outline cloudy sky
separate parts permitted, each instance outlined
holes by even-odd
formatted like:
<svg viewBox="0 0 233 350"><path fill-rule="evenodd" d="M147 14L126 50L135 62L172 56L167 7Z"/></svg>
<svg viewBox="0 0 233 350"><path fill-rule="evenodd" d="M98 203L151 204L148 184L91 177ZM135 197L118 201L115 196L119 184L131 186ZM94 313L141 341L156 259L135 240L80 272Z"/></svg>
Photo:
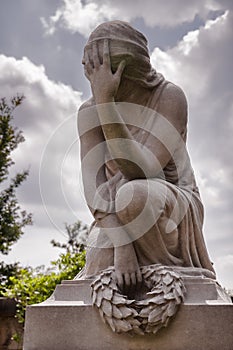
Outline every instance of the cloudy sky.
<svg viewBox="0 0 233 350"><path fill-rule="evenodd" d="M205 207L205 222L204 233L210 255L215 265L219 281L228 288L233 288L233 240L232 236L233 218L233 188L232 184L233 174L232 158L233 140L233 75L232 71L233 53L232 37L233 29L233 2L229 0L133 0L42 0L38 1L18 0L2 0L0 16L0 96L10 97L18 93L23 93L27 98L15 113L15 123L23 131L26 141L13 153L16 164L12 170L12 174L21 169L30 169L28 180L19 188L18 195L22 207L33 213L34 225L25 229L25 235L13 246L10 255L2 258L7 262L19 261L23 264L38 265L47 263L58 256L60 251L50 245L50 239L65 240L64 223L73 223L78 219L89 224L92 220L84 201L80 181L80 171L79 148L76 129L76 113L79 106L90 94L89 85L84 76L81 63L83 47L91 31L103 21L115 19L126 20L148 37L152 63L166 78L181 86L185 91L189 104L189 126L188 147Z"/></svg>

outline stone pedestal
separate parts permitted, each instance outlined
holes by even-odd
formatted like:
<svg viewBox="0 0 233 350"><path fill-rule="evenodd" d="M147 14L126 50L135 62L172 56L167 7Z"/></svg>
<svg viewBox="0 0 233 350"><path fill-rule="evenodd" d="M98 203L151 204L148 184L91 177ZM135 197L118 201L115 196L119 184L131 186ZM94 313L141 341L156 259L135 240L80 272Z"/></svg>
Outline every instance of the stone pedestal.
<svg viewBox="0 0 233 350"><path fill-rule="evenodd" d="M24 343L24 350L141 350L233 350L233 305L220 286L211 279L198 277L185 277L186 297L178 312L167 328L162 329L156 335L134 336L118 334L113 333L109 327L103 323L98 311L91 304L91 297L90 280L65 281L57 287L51 298L40 304L27 307Z"/></svg>

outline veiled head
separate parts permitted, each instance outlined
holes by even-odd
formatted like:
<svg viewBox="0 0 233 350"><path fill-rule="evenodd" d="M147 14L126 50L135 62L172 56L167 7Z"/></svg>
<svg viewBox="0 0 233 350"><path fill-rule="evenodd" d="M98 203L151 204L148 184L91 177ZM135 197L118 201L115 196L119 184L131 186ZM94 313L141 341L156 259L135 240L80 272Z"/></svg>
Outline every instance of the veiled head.
<svg viewBox="0 0 233 350"><path fill-rule="evenodd" d="M102 62L103 56L103 44L105 39L109 39L109 47L112 70L114 73L122 60L126 60L126 66L123 73L123 76L131 80L137 81L142 85L146 87L155 87L158 83L158 76L155 71L151 66L149 53L145 36L126 22L120 21L111 21L109 22L105 22L100 25L91 33L84 50L88 50L90 61L92 61L92 44L95 40L97 44L100 62Z"/></svg>

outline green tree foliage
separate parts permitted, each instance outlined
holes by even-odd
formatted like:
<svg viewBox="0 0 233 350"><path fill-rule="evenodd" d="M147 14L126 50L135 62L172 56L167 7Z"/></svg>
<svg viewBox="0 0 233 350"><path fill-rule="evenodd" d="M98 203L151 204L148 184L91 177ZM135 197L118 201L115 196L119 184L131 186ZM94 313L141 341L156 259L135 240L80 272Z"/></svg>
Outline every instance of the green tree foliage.
<svg viewBox="0 0 233 350"><path fill-rule="evenodd" d="M16 96L11 99L10 103L7 102L5 98L0 99L0 183L1 187L0 194L0 252L3 254L8 254L11 246L18 240L23 233L22 228L26 225L32 223L32 219L31 214L28 214L20 208L16 195L16 190L28 176L28 170L25 170L16 174L13 178L8 179L9 169L14 163L12 156L12 151L14 151L20 143L24 141L24 138L21 131L12 125L14 110L21 104L24 98L23 96ZM1 269L5 268L2 264Z"/></svg>
<svg viewBox="0 0 233 350"><path fill-rule="evenodd" d="M11 276L10 279L11 285L10 285L2 291L3 296L16 299L17 305L17 318L20 323L24 323L26 306L42 302L51 296L57 284L61 283L62 280L73 279L80 271L84 267L85 261L85 252L83 251L82 253L76 254L69 253L61 254L58 260L51 262L51 267L45 270L43 266L36 268L23 268L19 270L17 276Z"/></svg>
<svg viewBox="0 0 233 350"><path fill-rule="evenodd" d="M0 262L0 297L1 295L1 290L4 287L12 285L12 283L9 278L11 276L17 276L19 271L20 271L20 267L19 263L7 264L3 263L5 262Z"/></svg>
<svg viewBox="0 0 233 350"><path fill-rule="evenodd" d="M67 253L78 253L82 252L85 248L87 238L88 230L88 226L83 224L81 221L78 221L73 224L69 225L65 223L67 242L65 243L61 243L54 240L51 241L51 244L55 247L61 248L66 250Z"/></svg>
<svg viewBox="0 0 233 350"><path fill-rule="evenodd" d="M28 267L26 268L19 267L19 265L13 266L16 268L16 272L9 279L8 283L0 285L0 294L9 298L14 298L17 302L17 317L20 323L24 323L26 306L42 302L51 296L57 284L59 284L63 280L73 279L85 265L85 252L84 248L87 236L87 226L78 221L78 222L71 225L65 224L67 236L67 242L62 244L58 242L52 241L53 246L67 250L65 253L61 253L56 261L52 261L50 267L46 269L42 266L35 268Z"/></svg>

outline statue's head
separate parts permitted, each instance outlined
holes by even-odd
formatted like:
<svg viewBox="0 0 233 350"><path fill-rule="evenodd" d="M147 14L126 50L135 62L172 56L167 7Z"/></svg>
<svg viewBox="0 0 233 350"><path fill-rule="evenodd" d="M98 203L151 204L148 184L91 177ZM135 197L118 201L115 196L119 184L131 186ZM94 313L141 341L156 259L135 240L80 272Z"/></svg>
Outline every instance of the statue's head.
<svg viewBox="0 0 233 350"><path fill-rule="evenodd" d="M105 39L109 39L109 47L112 70L114 73L122 60L126 60L126 66L122 76L131 80L137 81L142 85L146 87L151 87L155 86L156 72L151 66L149 53L147 45L147 40L144 35L132 27L129 23L117 20L118 21L113 21L105 22L100 25L91 33L84 50L88 50L90 61L92 60L92 43L96 40L98 49L99 57L101 62L103 58L103 44Z"/></svg>

